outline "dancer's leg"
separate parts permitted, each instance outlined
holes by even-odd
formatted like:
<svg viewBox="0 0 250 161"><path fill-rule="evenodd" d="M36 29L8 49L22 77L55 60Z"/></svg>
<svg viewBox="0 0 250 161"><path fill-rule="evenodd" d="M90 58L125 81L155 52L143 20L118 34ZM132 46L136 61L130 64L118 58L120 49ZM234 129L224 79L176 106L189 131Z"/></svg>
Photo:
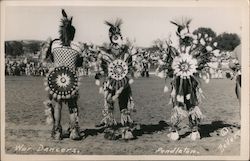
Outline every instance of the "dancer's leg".
<svg viewBox="0 0 250 161"><path fill-rule="evenodd" d="M128 108L128 103L130 100L131 94L132 96L131 89L131 88L128 84L128 87L124 88L120 95L119 94L118 100L121 113L121 123L124 127L122 129L122 138L127 140L129 139L133 139L134 137L133 132L132 134L133 128L133 120L131 118L130 114L130 110Z"/></svg>
<svg viewBox="0 0 250 161"><path fill-rule="evenodd" d="M76 97L74 98L73 98L68 101L68 105L70 116L70 138L73 140L77 140L81 139L80 133L79 120L79 115L77 102L78 98Z"/></svg>
<svg viewBox="0 0 250 161"><path fill-rule="evenodd" d="M112 99L113 95L114 97L115 91L110 90L106 88L104 88L104 110L103 108L102 113L104 118L101 121L100 125L96 125L98 126L102 126L111 127L117 124L115 119L113 115L114 107L114 101Z"/></svg>
<svg viewBox="0 0 250 161"><path fill-rule="evenodd" d="M57 140L63 139L62 138L62 128L60 123L61 119L62 101L61 103L61 101L57 101L55 102L54 113L54 123L52 131L52 137Z"/></svg>
<svg viewBox="0 0 250 161"><path fill-rule="evenodd" d="M130 125L134 122L133 121L130 116L130 111L128 109L128 102L130 98L131 94L131 87L129 86L125 88L124 88L120 95L119 94L118 100L121 113L121 121L122 125Z"/></svg>
<svg viewBox="0 0 250 161"><path fill-rule="evenodd" d="M203 118L203 115L200 110L199 107L191 104L187 104L187 106L189 113L189 125L192 133L190 135L191 140L192 140L196 141L194 140L200 139L201 135L200 137L199 129L198 127L200 123L202 118Z"/></svg>

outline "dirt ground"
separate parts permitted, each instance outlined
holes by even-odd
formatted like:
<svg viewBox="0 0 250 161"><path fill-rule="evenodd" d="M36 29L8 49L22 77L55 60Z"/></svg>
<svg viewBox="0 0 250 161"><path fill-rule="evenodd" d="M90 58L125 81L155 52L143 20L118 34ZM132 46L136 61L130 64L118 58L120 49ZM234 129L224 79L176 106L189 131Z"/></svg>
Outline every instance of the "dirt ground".
<svg viewBox="0 0 250 161"><path fill-rule="evenodd" d="M103 129L94 127L102 118L101 112L103 101L102 96L98 92L98 88L94 83L94 78L83 77L80 89L80 97L79 101L80 111L80 124L82 131L87 137L79 141L73 141L68 138L64 138L61 142L50 140L50 132L51 126L45 124L45 119L43 102L46 98L46 93L44 89L42 77L17 77L6 77L6 102L5 113L6 121L5 136L6 140L5 145L7 154L51 154L108 155L240 155L240 124L239 105L234 92L234 81L223 79L213 80L208 84L203 83L202 88L207 98L199 106L206 117L203 121L200 127L201 139L194 142L188 138L187 119L181 124L182 130L180 131L181 139L177 141L171 141L167 136L169 127L167 123L170 117L171 111L171 105L168 104L170 93L163 93L164 81L163 79L153 77L147 78L137 78L132 86L133 94L137 112L132 114L133 119L138 123L137 138L129 141L117 140L113 141L104 139ZM65 130L68 125L69 117L68 110L64 106L62 114L62 124ZM119 122L119 111L116 103L115 116Z"/></svg>

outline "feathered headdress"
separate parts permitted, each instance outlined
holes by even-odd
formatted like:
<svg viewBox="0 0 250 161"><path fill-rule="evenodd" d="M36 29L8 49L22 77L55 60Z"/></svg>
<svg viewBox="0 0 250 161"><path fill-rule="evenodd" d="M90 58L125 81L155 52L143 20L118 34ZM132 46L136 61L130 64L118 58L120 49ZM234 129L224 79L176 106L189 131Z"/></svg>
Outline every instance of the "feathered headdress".
<svg viewBox="0 0 250 161"><path fill-rule="evenodd" d="M72 26L72 21L73 17L68 18L68 17L64 9L62 9L62 14L63 18L61 19L61 23L59 31L60 39L62 43L63 46L70 46L70 42L74 39L75 32L75 28L76 27Z"/></svg>
<svg viewBox="0 0 250 161"><path fill-rule="evenodd" d="M116 23L113 23L106 21L105 22L106 25L110 26L109 33L109 37L112 43L112 37L116 35L119 35L121 38L122 40L121 30L120 32L120 27L122 23L122 20L120 19L118 19L114 22Z"/></svg>
<svg viewBox="0 0 250 161"><path fill-rule="evenodd" d="M189 24L191 23L192 19L185 17L186 18L182 17L181 20L177 20L171 21L170 22L178 27L177 30L177 35L180 35L181 31L186 28L187 28L187 29L189 33Z"/></svg>
<svg viewBox="0 0 250 161"><path fill-rule="evenodd" d="M179 41L180 45L182 45L189 46L192 41L192 37L190 37L189 27L189 23L190 24L192 20L190 18L182 17L181 20L170 21L170 22L178 27L176 32L177 36L181 37L180 38Z"/></svg>

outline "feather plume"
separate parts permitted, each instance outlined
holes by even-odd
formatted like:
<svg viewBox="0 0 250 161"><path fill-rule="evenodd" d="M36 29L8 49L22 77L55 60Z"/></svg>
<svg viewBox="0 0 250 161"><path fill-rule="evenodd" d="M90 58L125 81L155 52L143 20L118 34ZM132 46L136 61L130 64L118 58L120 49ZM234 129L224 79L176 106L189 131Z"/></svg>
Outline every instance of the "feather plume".
<svg viewBox="0 0 250 161"><path fill-rule="evenodd" d="M104 21L105 24L111 27L118 27L119 28L120 27L122 23L122 19L119 18L118 17L114 23L108 21Z"/></svg>
<svg viewBox="0 0 250 161"><path fill-rule="evenodd" d="M186 23L187 28L188 27L192 20L193 19L188 19Z"/></svg>
<svg viewBox="0 0 250 161"><path fill-rule="evenodd" d="M63 17L65 17L67 20L67 15L64 9L62 9L62 13Z"/></svg>
<svg viewBox="0 0 250 161"><path fill-rule="evenodd" d="M169 22L171 23L179 27L181 27L179 26L186 27L184 26L188 27L192 20L191 18L185 17L181 17L183 18L173 20Z"/></svg>
<svg viewBox="0 0 250 161"><path fill-rule="evenodd" d="M181 26L180 25L173 21L171 21L169 22L177 26Z"/></svg>
<svg viewBox="0 0 250 161"><path fill-rule="evenodd" d="M122 23L122 19L118 18L115 23L116 28L117 27L120 27Z"/></svg>
<svg viewBox="0 0 250 161"><path fill-rule="evenodd" d="M59 31L60 39L62 43L63 46L70 46L70 43L73 39L74 38L75 30L74 26L72 26L72 21L73 17L72 17L69 19L64 9L62 9L62 14L63 18L61 19L61 23Z"/></svg>
<svg viewBox="0 0 250 161"><path fill-rule="evenodd" d="M115 26L111 23L107 21L104 21L105 24L111 27L113 27Z"/></svg>
<svg viewBox="0 0 250 161"><path fill-rule="evenodd" d="M70 25L72 25L73 16L72 18L71 16L70 21Z"/></svg>

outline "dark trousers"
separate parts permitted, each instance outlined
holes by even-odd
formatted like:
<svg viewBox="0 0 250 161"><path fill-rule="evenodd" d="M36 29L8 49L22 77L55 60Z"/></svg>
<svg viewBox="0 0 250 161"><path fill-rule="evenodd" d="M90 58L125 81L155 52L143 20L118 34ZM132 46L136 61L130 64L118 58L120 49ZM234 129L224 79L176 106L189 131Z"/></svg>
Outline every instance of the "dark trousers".
<svg viewBox="0 0 250 161"><path fill-rule="evenodd" d="M118 102L120 110L121 112L123 109L127 109L128 103L129 100L132 92L131 89L130 85L127 85L120 94L118 98ZM115 95L116 91L114 90L109 90L109 94L110 92L112 97ZM113 107L114 102L113 101L109 102L111 101L108 101L108 104Z"/></svg>

